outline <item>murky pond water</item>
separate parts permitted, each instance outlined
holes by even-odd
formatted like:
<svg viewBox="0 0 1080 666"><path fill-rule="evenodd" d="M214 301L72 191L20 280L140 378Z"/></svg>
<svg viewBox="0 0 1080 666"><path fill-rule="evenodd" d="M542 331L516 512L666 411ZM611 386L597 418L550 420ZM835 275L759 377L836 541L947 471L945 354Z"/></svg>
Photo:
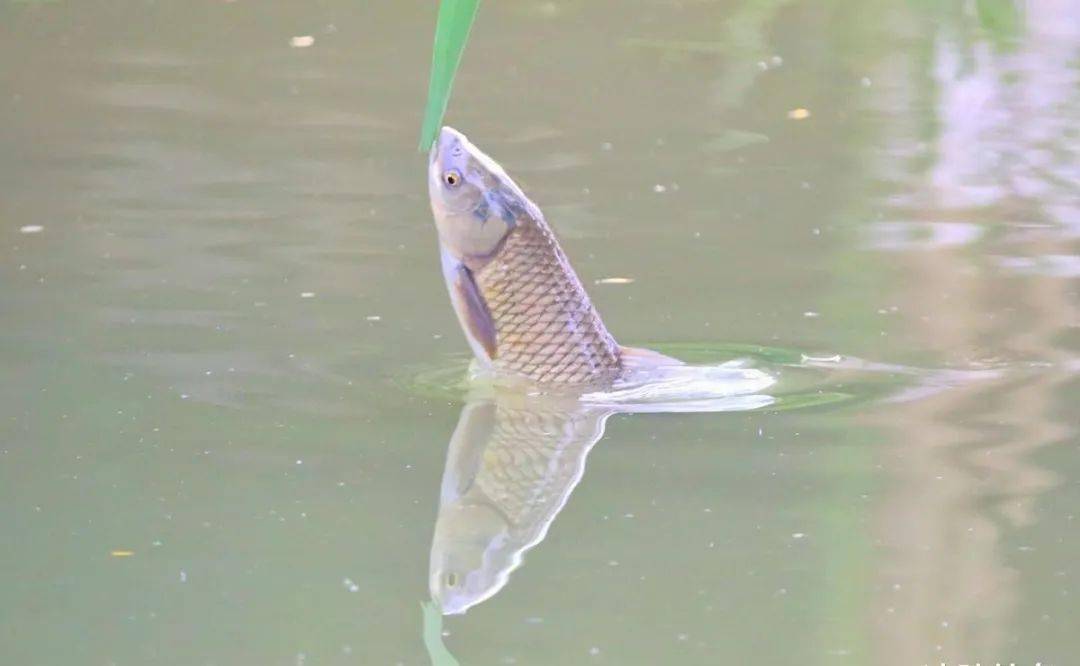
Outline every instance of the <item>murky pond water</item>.
<svg viewBox="0 0 1080 666"><path fill-rule="evenodd" d="M618 340L717 361L744 357L779 381L724 413L633 414L470 396L457 385L466 348L442 283L417 139L430 54L433 3L37 2L0 2L0 458L0 662L15 664L774 664L1070 663L1080 651L1080 414L1080 6L1066 0L967 3L871 2L489 2L481 8L447 118L503 163L544 209Z"/></svg>

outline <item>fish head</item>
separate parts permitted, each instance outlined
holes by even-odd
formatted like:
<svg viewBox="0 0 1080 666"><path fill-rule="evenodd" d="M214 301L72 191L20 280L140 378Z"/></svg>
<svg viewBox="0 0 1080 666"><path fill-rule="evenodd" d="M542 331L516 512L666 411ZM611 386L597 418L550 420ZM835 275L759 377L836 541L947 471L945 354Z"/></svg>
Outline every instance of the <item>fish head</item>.
<svg viewBox="0 0 1080 666"><path fill-rule="evenodd" d="M484 504L464 504L441 509L437 522L429 563L429 589L432 599L444 614L460 614L497 593L506 583L515 563L506 561L506 546L510 543L509 526L498 511Z"/></svg>
<svg viewBox="0 0 1080 666"><path fill-rule="evenodd" d="M497 253L508 234L519 224L525 215L539 215L538 209L497 163L471 143L465 135L450 127L443 127L430 152L428 181L430 202L441 244L455 259L467 263L489 259Z"/></svg>

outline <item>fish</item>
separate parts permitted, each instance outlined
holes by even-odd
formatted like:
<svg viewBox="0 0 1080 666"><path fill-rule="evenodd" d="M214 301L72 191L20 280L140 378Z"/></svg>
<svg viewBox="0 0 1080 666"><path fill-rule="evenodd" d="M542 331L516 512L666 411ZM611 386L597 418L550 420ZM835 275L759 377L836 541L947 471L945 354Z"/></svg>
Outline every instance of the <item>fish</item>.
<svg viewBox="0 0 1080 666"><path fill-rule="evenodd" d="M583 476L588 452L602 437L607 419L616 409L502 395L473 399L465 406L450 441L440 495L440 504L430 552L429 588L433 602L445 615L460 614L497 594L506 585L512 573L522 564L525 552L542 542L550 527Z"/></svg>
<svg viewBox="0 0 1080 666"><path fill-rule="evenodd" d="M500 593L529 550L539 545L583 477L588 452L602 439L607 419L614 414L750 411L774 404L776 398L764 392L776 379L738 360L711 366L692 366L658 352L620 345L608 331L544 215L500 165L451 127L443 127L430 153L428 183L443 272L451 302L479 368L495 381L472 383L448 448L429 560L429 589L434 608L446 615L462 613ZM519 391L521 381L545 391Z"/></svg>
<svg viewBox="0 0 1080 666"><path fill-rule="evenodd" d="M429 197L439 241L442 270L453 307L480 368L495 377L518 379L544 387L607 387L643 365L682 365L681 361L651 351L620 346L603 322L552 229L539 209L498 163L474 145L464 134L450 127L443 127L429 154L428 183Z"/></svg>

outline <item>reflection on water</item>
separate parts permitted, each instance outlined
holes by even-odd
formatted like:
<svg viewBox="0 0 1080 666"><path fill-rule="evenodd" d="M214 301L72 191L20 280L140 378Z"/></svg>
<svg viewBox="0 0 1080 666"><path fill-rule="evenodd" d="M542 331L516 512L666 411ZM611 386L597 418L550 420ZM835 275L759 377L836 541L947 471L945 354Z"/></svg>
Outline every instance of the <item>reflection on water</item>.
<svg viewBox="0 0 1080 666"><path fill-rule="evenodd" d="M584 476L587 456L604 435L606 421L615 413L651 412L743 412L772 407L815 405L815 401L756 393L774 382L764 372L743 370L741 361L711 367L687 366L699 379L713 372L713 399L704 402L691 393L681 402L668 392L669 402L615 403L477 387L465 404L447 450L429 562L429 590L433 603L424 607L424 641L434 664L457 663L445 645L443 624L433 614L458 615L488 600L503 590L530 550L541 543ZM876 663L903 664L926 653L911 637L925 634L927 628L889 621L902 608L901 617L941 616L943 626L958 625L963 641L940 640L951 654L992 653L1003 648L998 625L1013 602L1013 576L996 563L996 532L992 517L984 517L960 499L972 496L997 483L1011 492L1001 503L1016 511L1009 498L1026 502L1053 485L1053 476L1023 462L1008 446L993 446L993 459L978 462L996 474L975 487L966 487L964 471L953 468L949 454L949 427L939 434L940 413L973 412L971 404L1035 377L1045 382L1044 367L1025 374L1014 369L929 370L841 357L815 358L804 355L788 369L813 370L819 382L807 395L823 395L828 387L868 385L856 392L866 394L874 382L883 394L878 404L889 408L887 419L903 418L906 441L893 474L913 474L909 487L918 486L931 458L942 492L920 493L919 499L886 497L883 506L890 533L880 535L883 574L889 581L885 608L873 608L880 646L899 641L894 652L878 654ZM936 551L951 547L923 537L922 528L946 522L945 534L964 526L966 535L959 571ZM893 550L913 549L916 553L902 552L903 566L892 565ZM929 566L915 582L907 579L918 566ZM1045 444L1069 432L1058 427ZM957 596L942 604L941 588ZM936 600L924 608L927 594ZM974 589L965 589L965 576Z"/></svg>
<svg viewBox="0 0 1080 666"><path fill-rule="evenodd" d="M1027 626L1052 622L1052 612L1026 599L1022 579L1039 521L1037 504L1065 480L1038 461L1041 453L1076 439L1076 416L1061 412L1060 396L1076 386L1075 353L1059 346L1058 337L1080 320L1075 293L1064 279L1075 274L1080 148L1070 115L1080 101L1080 73L1074 64L1080 37L1080 8L1070 2L1025 3L1019 27L1006 46L962 38L978 19L971 4L933 39L928 73L937 97L926 112L938 131L918 147L901 191L889 198L888 207L919 221L884 221L867 225L873 249L898 253L898 266L907 277L894 296L901 310L919 314L912 341L923 349L963 356L967 363L1006 363L1007 371L925 401L910 402L878 416L898 432L887 458L896 480L878 520L878 536L886 552L877 577L877 662L898 665L933 660L1000 660L1019 651L1045 663L1057 652L1022 636ZM886 137L889 154L902 155L910 135ZM1050 576L1060 581L1067 571L1059 567Z"/></svg>
<svg viewBox="0 0 1080 666"><path fill-rule="evenodd" d="M531 395L495 389L473 396L464 407L448 448L430 560L429 583L432 597L444 614L459 614L499 593L528 550L540 543L583 475L588 452L603 437L606 420L615 413L707 412L714 413L759 409L774 403L774 398L757 392L770 386L774 380L759 370L743 369L738 363L715 367L691 366L672 368L679 376L612 392L582 396Z"/></svg>
<svg viewBox="0 0 1080 666"><path fill-rule="evenodd" d="M588 452L603 435L605 422L614 410L576 405L536 405L536 401L521 400L515 405L506 400L472 401L464 407L449 445L430 560L430 595L445 614L458 614L496 594L507 582L511 573L520 565L525 551L540 543L583 475Z"/></svg>
<svg viewBox="0 0 1080 666"><path fill-rule="evenodd" d="M1080 266L1080 9L1073 0L941 2L763 0L695 1L486 3L482 7L446 119L489 147L543 207L611 330L624 342L739 342L768 353L754 362L778 380L757 403L726 414L608 415L602 443L591 445L613 403L574 407L475 394L463 413L456 394L408 386L412 366L441 366L465 349L441 284L416 138L430 58L434 3L0 2L0 530L0 664L427 664L430 654L418 635L417 600L428 597L428 566L455 568L457 594L434 593L453 609L503 588L463 616L434 613L424 639L443 638L463 663L570 664L1069 664L1080 651L1078 612ZM645 346L704 364L751 353L692 360L689 347ZM295 35L313 35L310 48L289 47Z"/></svg>

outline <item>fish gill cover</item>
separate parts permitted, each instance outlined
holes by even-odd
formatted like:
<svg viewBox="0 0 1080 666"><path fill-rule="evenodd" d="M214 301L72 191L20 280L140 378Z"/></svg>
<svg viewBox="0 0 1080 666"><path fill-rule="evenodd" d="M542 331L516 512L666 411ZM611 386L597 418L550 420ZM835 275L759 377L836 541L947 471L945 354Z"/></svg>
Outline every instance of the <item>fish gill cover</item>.
<svg viewBox="0 0 1080 666"><path fill-rule="evenodd" d="M441 0L439 7L434 38L432 62L427 101L422 125L419 151L424 152L430 149L445 114L455 74L479 6L479 0Z"/></svg>

